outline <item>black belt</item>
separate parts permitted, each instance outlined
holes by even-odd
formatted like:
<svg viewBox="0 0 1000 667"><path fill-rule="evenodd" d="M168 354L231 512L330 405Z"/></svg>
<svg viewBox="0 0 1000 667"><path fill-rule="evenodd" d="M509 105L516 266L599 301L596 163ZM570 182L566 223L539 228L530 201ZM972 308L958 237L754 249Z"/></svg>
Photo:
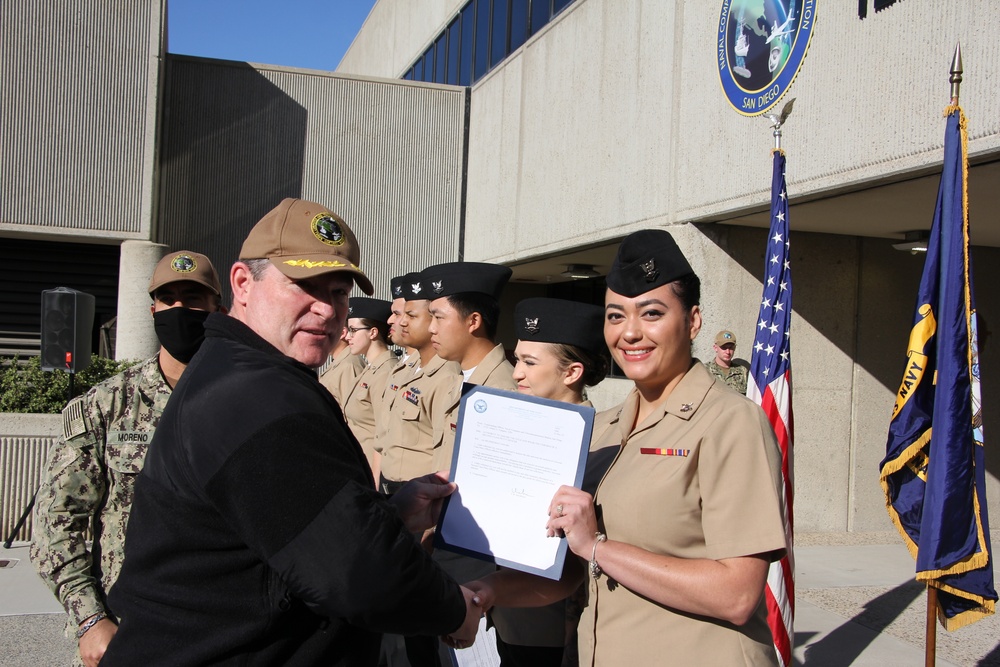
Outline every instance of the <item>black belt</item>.
<svg viewBox="0 0 1000 667"><path fill-rule="evenodd" d="M406 482L389 480L380 474L380 479L379 488L381 492L388 496L392 496L400 490L404 486Z"/></svg>

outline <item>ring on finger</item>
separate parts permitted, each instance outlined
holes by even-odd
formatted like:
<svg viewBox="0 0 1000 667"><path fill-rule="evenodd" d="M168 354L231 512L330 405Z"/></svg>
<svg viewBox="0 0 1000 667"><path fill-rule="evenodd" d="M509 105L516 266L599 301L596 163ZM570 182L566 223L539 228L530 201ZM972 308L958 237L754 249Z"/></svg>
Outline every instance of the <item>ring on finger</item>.
<svg viewBox="0 0 1000 667"><path fill-rule="evenodd" d="M562 504L557 504L556 509L557 516L561 517L565 515L563 511L564 509Z"/></svg>

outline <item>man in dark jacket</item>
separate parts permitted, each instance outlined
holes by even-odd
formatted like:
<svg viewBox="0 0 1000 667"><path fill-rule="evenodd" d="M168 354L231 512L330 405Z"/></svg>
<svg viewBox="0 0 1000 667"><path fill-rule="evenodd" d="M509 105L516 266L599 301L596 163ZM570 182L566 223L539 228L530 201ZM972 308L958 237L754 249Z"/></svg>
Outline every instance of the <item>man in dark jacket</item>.
<svg viewBox="0 0 1000 667"><path fill-rule="evenodd" d="M428 475L387 500L375 490L367 461L331 395L317 381L314 369L325 361L343 325L353 284L371 295L372 285L359 266L360 251L353 233L340 218L318 203L287 199L255 225L230 273L233 296L232 317L212 315L206 323L206 340L167 405L138 483L126 545L126 563L111 598L123 621L101 665L204 664L275 665L375 665L381 633L451 635L461 646L472 642L481 613L470 591L459 586L433 563L412 535L434 523L441 499L455 489L440 478Z"/></svg>

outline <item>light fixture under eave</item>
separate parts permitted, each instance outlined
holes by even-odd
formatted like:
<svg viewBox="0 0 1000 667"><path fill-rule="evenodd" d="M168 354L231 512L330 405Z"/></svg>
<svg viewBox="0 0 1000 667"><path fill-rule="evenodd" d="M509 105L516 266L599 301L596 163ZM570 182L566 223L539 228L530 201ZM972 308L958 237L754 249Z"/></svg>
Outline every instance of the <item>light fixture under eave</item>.
<svg viewBox="0 0 1000 667"><path fill-rule="evenodd" d="M601 274L595 270L593 265L583 264L569 264L561 274L564 277L576 279L583 279L599 277Z"/></svg>
<svg viewBox="0 0 1000 667"><path fill-rule="evenodd" d="M904 239L902 242L893 244L893 248L902 251L907 251L914 255L920 252L927 252L929 237L929 232L924 230L914 231L904 233Z"/></svg>

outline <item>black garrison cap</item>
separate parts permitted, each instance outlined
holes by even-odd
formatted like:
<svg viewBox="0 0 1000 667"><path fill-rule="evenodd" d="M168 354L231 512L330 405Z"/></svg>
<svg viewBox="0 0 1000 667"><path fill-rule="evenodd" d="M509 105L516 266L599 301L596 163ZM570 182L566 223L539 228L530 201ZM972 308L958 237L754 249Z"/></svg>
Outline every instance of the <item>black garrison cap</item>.
<svg viewBox="0 0 1000 667"><path fill-rule="evenodd" d="M363 297L351 297L349 300L349 309L348 318L355 318L371 319L386 324L391 314L391 302L379 299Z"/></svg>
<svg viewBox="0 0 1000 667"><path fill-rule="evenodd" d="M434 298L429 295L429 290L424 288L420 272L412 272L398 278L401 288L401 297L408 301L413 300L422 300ZM394 298L398 298L394 293Z"/></svg>
<svg viewBox="0 0 1000 667"><path fill-rule="evenodd" d="M572 345L599 354L605 349L605 342L603 332L604 308L595 305L554 298L530 298L521 301L515 306L514 315L515 333L518 340Z"/></svg>
<svg viewBox="0 0 1000 667"><path fill-rule="evenodd" d="M607 286L614 292L632 298L690 274L694 273L691 267L670 234L661 229L650 229L632 233L623 240L606 279Z"/></svg>
<svg viewBox="0 0 1000 667"><path fill-rule="evenodd" d="M424 297L434 299L466 292L473 292L485 294L497 299L513 273L510 268L494 264L473 262L451 262L428 267L421 272L422 279L431 296Z"/></svg>

